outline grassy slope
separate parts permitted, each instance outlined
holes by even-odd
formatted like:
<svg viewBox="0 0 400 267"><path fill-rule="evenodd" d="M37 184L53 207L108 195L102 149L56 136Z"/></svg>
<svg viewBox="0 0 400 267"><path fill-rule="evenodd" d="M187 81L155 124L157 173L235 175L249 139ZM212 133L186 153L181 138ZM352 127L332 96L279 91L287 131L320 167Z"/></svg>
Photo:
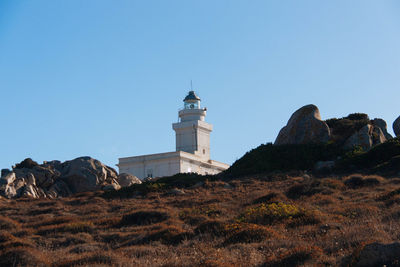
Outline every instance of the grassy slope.
<svg viewBox="0 0 400 267"><path fill-rule="evenodd" d="M291 266L303 263L313 265L320 264L337 265L347 256L353 254L365 244L375 241L390 242L399 239L400 225L400 178L365 177L357 176L351 177L335 177L327 178L268 176L229 181L230 187L222 181L205 182L202 186L192 189L185 188L185 195L170 195L164 190L151 192L145 197L117 199L106 199L99 193L89 193L69 198L54 200L0 200L0 266L17 263L42 266L67 266L85 264L92 265L137 266L280 266L284 264Z"/></svg>

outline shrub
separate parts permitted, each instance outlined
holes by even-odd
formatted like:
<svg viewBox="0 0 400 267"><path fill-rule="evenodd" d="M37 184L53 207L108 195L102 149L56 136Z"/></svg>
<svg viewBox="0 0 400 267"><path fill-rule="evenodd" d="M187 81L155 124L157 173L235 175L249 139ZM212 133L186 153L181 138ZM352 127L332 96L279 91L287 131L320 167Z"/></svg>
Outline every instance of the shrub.
<svg viewBox="0 0 400 267"><path fill-rule="evenodd" d="M279 171L308 170L312 170L318 161L322 161L333 160L343 153L342 149L334 144L302 144L280 145L274 145L271 143L262 145L246 153L243 157L238 160L227 170L223 173L231 177L263 173L269 173Z"/></svg>
<svg viewBox="0 0 400 267"><path fill-rule="evenodd" d="M32 248L18 247L10 248L5 250L1 252L0 257L0 266L39 266L37 267L46 266L50 266L50 264L45 256L39 251Z"/></svg>
<svg viewBox="0 0 400 267"><path fill-rule="evenodd" d="M312 183L306 183L294 185L289 188L286 193L286 197L293 199L297 199L303 196L311 196L318 193L323 192L324 188L319 186L320 184L319 182L316 182Z"/></svg>
<svg viewBox="0 0 400 267"><path fill-rule="evenodd" d="M19 222L15 221L8 217L4 216L0 216L0 230L15 230L21 228L21 226Z"/></svg>
<svg viewBox="0 0 400 267"><path fill-rule="evenodd" d="M273 192L263 196L262 196L256 199L251 203L253 204L270 203L274 203L279 202L285 199L285 198L282 194L274 192Z"/></svg>
<svg viewBox="0 0 400 267"><path fill-rule="evenodd" d="M170 217L166 212L156 211L139 211L131 214L124 215L121 220L120 223L121 226L134 225L147 225L161 222L166 220L170 218Z"/></svg>
<svg viewBox="0 0 400 267"><path fill-rule="evenodd" d="M239 224L227 225L225 228L231 233L224 242L225 245L237 243L248 243L261 242L267 239L271 239L272 238L277 239L278 235L275 231L268 227L262 226L255 224L243 224Z"/></svg>
<svg viewBox="0 0 400 267"><path fill-rule="evenodd" d="M203 233L211 234L214 236L223 236L226 234L226 230L225 225L223 222L215 220L209 220L211 221L207 221L201 224L194 230L195 234L205 234Z"/></svg>
<svg viewBox="0 0 400 267"><path fill-rule="evenodd" d="M335 118L327 120L326 121L331 131L331 141L339 145L341 145L353 134L358 131L363 127L371 122L367 114L359 113L355 113L349 115L346 117L338 119Z"/></svg>
<svg viewBox="0 0 400 267"><path fill-rule="evenodd" d="M302 247L296 248L282 254L278 257L274 259L273 258L268 260L267 261L264 265L266 267L266 266L270 267L287 266L300 266L313 259L315 259L321 256L323 251L318 247L312 246L308 246L306 247Z"/></svg>
<svg viewBox="0 0 400 267"><path fill-rule="evenodd" d="M155 241L159 241L167 245L176 245L183 241L184 240L189 238L193 236L193 234L189 232L185 232L183 231L179 228L172 226L168 226L160 230L154 231L150 233L146 236L140 240L139 239L138 244L144 244Z"/></svg>
<svg viewBox="0 0 400 267"><path fill-rule="evenodd" d="M348 187L354 189L363 187L368 186L372 186L379 185L383 179L384 178L378 177L364 177L360 175L352 175L344 181L344 184Z"/></svg>
<svg viewBox="0 0 400 267"><path fill-rule="evenodd" d="M263 203L255 207L247 209L245 213L240 216L238 220L240 222L262 224L266 225L292 218L301 217L305 215L305 211L292 204L277 203L265 204Z"/></svg>

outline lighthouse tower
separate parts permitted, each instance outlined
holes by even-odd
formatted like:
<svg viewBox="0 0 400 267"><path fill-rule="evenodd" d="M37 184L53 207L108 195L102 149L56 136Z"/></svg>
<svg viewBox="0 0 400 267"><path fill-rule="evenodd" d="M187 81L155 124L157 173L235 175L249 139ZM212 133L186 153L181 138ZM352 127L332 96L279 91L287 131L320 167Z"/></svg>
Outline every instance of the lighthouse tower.
<svg viewBox="0 0 400 267"><path fill-rule="evenodd" d="M206 110L200 106L201 101L194 91L190 91L183 101L184 103L183 109L179 110L179 121L171 125L176 134L176 151L161 153L119 158L118 168L120 173L128 173L136 176L140 179L144 179L147 177L157 177L170 176L179 173L190 173L192 172L205 175L210 174L216 174L229 168L227 164L210 159L210 134L213 128L211 124L205 122Z"/></svg>
<svg viewBox="0 0 400 267"><path fill-rule="evenodd" d="M176 134L176 151L182 151L198 155L206 160L210 159L210 134L212 130L212 125L206 122L205 123L206 108L201 108L201 99L196 95L194 91L190 91L183 101L184 103L184 108L179 111L179 122L171 124Z"/></svg>

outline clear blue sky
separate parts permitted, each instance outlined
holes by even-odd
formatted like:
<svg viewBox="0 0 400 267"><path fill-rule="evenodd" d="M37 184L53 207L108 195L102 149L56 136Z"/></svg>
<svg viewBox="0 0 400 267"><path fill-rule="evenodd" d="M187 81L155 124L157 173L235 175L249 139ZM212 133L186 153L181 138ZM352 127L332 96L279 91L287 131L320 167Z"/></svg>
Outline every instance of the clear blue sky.
<svg viewBox="0 0 400 267"><path fill-rule="evenodd" d="M193 79L194 88L202 98L202 105L208 107L207 121L213 124L211 155L213 159L229 163L240 157L247 151L263 143L274 141L281 127L285 125L291 114L301 106L312 103L319 107L323 118L342 117L354 112L368 113L371 118L380 117L388 121L390 133L393 120L400 115L400 1L370 0L301 1L231 0L174 1L94 0L38 0L32 1L0 0L0 168L6 168L28 157L40 162L44 160L66 160L85 155L95 157L109 165L115 165L119 157L174 151L175 139L171 124L177 120L177 113Z"/></svg>

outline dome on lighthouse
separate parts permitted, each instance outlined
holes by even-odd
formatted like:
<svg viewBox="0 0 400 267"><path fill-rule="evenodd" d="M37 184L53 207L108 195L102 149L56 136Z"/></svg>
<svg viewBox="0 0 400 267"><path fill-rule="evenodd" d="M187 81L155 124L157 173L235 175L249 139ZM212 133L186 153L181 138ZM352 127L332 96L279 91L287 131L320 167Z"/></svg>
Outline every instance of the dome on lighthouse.
<svg viewBox="0 0 400 267"><path fill-rule="evenodd" d="M184 102L189 101L189 102L192 101L199 101L201 100L196 94L194 91L189 91L188 95L187 95L183 101L186 101Z"/></svg>

